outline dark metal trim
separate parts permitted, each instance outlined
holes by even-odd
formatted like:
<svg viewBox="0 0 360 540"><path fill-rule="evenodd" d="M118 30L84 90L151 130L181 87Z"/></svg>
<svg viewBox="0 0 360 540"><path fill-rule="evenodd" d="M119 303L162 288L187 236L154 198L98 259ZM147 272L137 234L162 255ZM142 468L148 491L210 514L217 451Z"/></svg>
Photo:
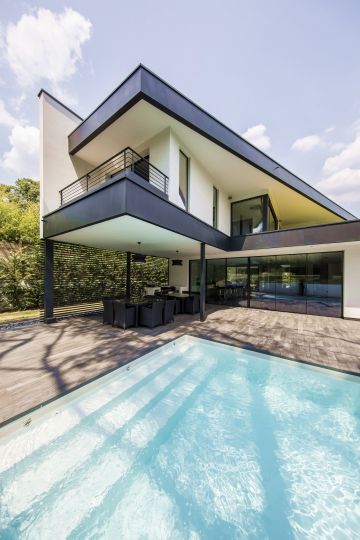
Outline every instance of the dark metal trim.
<svg viewBox="0 0 360 540"><path fill-rule="evenodd" d="M126 297L129 298L131 297L131 255L133 255L129 252L127 252L126 269Z"/></svg>
<svg viewBox="0 0 360 540"><path fill-rule="evenodd" d="M186 193L185 210L189 212L190 194L190 158L180 148L179 150L179 154L182 154L186 159L186 172L187 176L186 181ZM180 183L179 185L179 191L180 189Z"/></svg>
<svg viewBox="0 0 360 540"><path fill-rule="evenodd" d="M53 279L54 251L53 241L46 239L44 243L45 258L44 279L44 322L48 324L55 322L54 313L54 302Z"/></svg>
<svg viewBox="0 0 360 540"><path fill-rule="evenodd" d="M331 212L346 220L356 217L335 203L245 140L168 84L144 66L140 65L105 99L69 136L69 153L74 154L136 103L143 99L230 152L237 156Z"/></svg>
<svg viewBox="0 0 360 540"><path fill-rule="evenodd" d="M205 244L203 241L200 245L200 319L203 323L206 319L206 267L205 248Z"/></svg>
<svg viewBox="0 0 360 540"><path fill-rule="evenodd" d="M156 189L150 190L147 181L137 178L132 172L124 172L117 177L89 193L85 194L74 201L45 216L44 225L44 238L50 238L124 215L129 215L197 241L204 242L220 249L227 245L229 237L170 202Z"/></svg>

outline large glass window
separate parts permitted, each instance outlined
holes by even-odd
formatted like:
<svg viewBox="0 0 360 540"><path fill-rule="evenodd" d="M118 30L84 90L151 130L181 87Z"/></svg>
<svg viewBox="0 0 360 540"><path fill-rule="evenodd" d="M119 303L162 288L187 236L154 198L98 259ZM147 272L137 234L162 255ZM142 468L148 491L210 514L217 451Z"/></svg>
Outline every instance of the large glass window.
<svg viewBox="0 0 360 540"><path fill-rule="evenodd" d="M236 202L231 205L232 210L231 215L232 222L231 233L234 236L249 234L263 231L263 226L264 222L263 215L263 197L256 197L251 199Z"/></svg>
<svg viewBox="0 0 360 540"><path fill-rule="evenodd" d="M196 292L196 293L200 292L200 260L192 260L190 261L189 272L190 276L189 283L189 288L190 292Z"/></svg>
<svg viewBox="0 0 360 540"><path fill-rule="evenodd" d="M248 295L248 258L231 258L227 259L226 272L226 276L227 286L225 303L228 305L247 307Z"/></svg>
<svg viewBox="0 0 360 540"><path fill-rule="evenodd" d="M322 253L308 254L307 261L307 313L317 315L324 315L338 317L342 317L342 287L343 265L343 257L341 252L330 252L328 253Z"/></svg>
<svg viewBox="0 0 360 540"><path fill-rule="evenodd" d="M181 150L179 153L179 193L180 197L185 209L188 210L188 203L189 181L189 159Z"/></svg>
<svg viewBox="0 0 360 540"><path fill-rule="evenodd" d="M276 310L276 305L275 295L276 291L276 261L274 256L268 257L255 257L250 259L250 307L261 309L265 309Z"/></svg>
<svg viewBox="0 0 360 540"><path fill-rule="evenodd" d="M282 311L302 313L306 313L306 254L300 254L296 255L292 255L276 256L276 310Z"/></svg>
<svg viewBox="0 0 360 540"><path fill-rule="evenodd" d="M206 291L208 303L230 305L299 313L337 317L342 317L343 252L304 254L253 257L249 258L208 259L206 267ZM200 260L190 262L190 291L199 293L200 285Z"/></svg>
<svg viewBox="0 0 360 540"><path fill-rule="evenodd" d="M232 203L231 208L231 232L232 236L246 235L247 234L258 233L269 230L276 230L278 227L278 221L270 200L269 195L260 196Z"/></svg>
<svg viewBox="0 0 360 540"><path fill-rule="evenodd" d="M213 259L211 260L207 260L206 277L206 294L208 303L221 304L225 304L225 295L227 287L226 276L226 259Z"/></svg>

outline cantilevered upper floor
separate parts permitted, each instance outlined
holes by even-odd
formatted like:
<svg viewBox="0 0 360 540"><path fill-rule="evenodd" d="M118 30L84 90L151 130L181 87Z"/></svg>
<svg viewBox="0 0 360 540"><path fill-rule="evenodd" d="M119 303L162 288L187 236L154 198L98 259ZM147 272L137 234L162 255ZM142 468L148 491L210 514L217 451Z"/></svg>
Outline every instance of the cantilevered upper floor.
<svg viewBox="0 0 360 540"><path fill-rule="evenodd" d="M43 217L84 197L88 197L128 171L133 179L140 178L142 185L209 226L228 236L237 236L266 231L341 222L355 217L351 214L290 172L221 123L146 68L140 65L84 120L63 105L45 91L40 91L41 129L41 212Z"/></svg>

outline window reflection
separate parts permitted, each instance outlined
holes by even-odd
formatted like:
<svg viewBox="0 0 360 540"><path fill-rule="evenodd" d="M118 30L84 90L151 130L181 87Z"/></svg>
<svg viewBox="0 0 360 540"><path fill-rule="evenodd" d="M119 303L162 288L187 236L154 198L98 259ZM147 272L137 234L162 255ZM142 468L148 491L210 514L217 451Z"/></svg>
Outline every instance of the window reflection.
<svg viewBox="0 0 360 540"><path fill-rule="evenodd" d="M261 257L217 259L207 260L206 294L208 303L229 305L281 311L338 317L342 317L342 300L343 256L342 252L332 252L328 253L302 254ZM199 292L200 278L200 261L190 261L190 291Z"/></svg>
<svg viewBox="0 0 360 540"><path fill-rule="evenodd" d="M307 313L317 315L325 315L337 317L341 317L342 313L342 253L333 252L320 254L309 254L307 261L307 275L308 279L307 286Z"/></svg>
<svg viewBox="0 0 360 540"><path fill-rule="evenodd" d="M276 309L275 297L276 285L276 272L275 257L255 257L250 259L250 307L274 310Z"/></svg>
<svg viewBox="0 0 360 540"><path fill-rule="evenodd" d="M284 311L302 313L306 313L306 254L298 254L300 255L282 256L276 257L277 268L276 285L276 309L279 311Z"/></svg>
<svg viewBox="0 0 360 540"><path fill-rule="evenodd" d="M231 232L232 236L246 235L247 234L258 233L269 230L276 230L278 227L278 223L276 215L268 195L260 196L232 203L231 208Z"/></svg>

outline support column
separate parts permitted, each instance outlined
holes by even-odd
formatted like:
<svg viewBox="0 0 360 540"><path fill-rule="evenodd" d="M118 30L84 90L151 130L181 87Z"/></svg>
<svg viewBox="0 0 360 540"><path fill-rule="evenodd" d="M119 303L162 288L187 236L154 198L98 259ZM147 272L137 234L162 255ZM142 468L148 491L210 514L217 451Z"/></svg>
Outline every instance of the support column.
<svg viewBox="0 0 360 540"><path fill-rule="evenodd" d="M206 270L205 247L205 243L202 242L200 245L200 320L205 322L206 316Z"/></svg>
<svg viewBox="0 0 360 540"><path fill-rule="evenodd" d="M53 291L53 241L46 239L45 242L45 256L44 279L44 323L49 324L55 322L53 311L54 304Z"/></svg>
<svg viewBox="0 0 360 540"><path fill-rule="evenodd" d="M129 298L131 297L131 253L127 251L126 273L126 297Z"/></svg>

